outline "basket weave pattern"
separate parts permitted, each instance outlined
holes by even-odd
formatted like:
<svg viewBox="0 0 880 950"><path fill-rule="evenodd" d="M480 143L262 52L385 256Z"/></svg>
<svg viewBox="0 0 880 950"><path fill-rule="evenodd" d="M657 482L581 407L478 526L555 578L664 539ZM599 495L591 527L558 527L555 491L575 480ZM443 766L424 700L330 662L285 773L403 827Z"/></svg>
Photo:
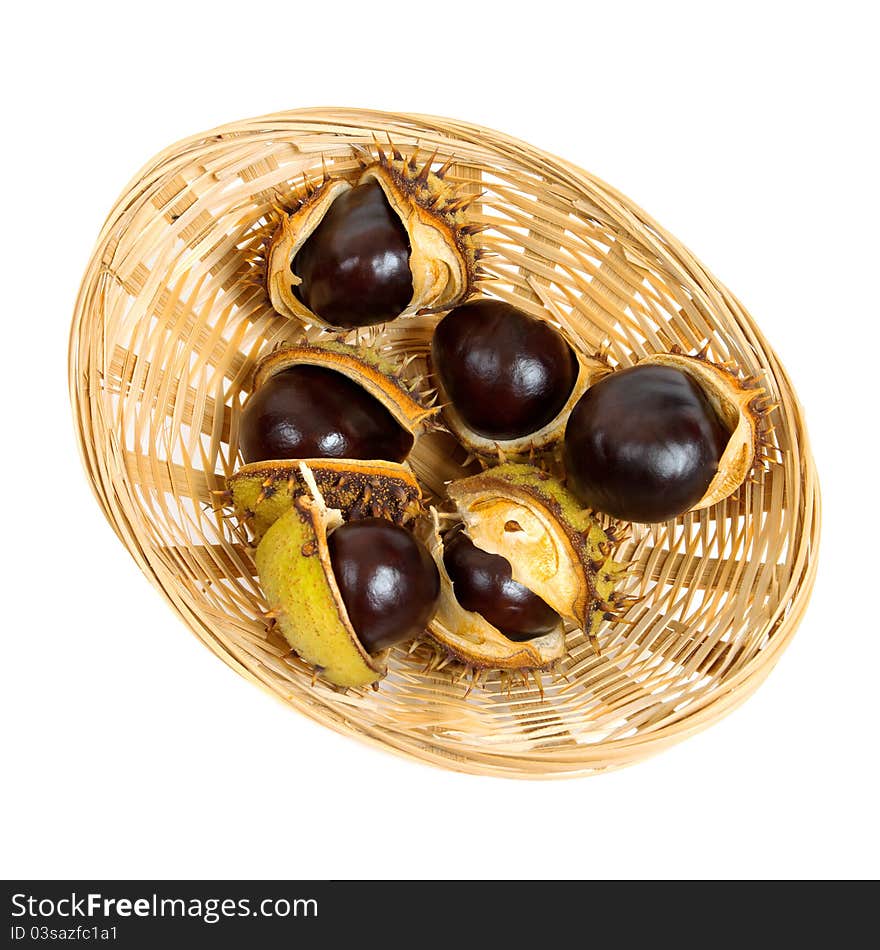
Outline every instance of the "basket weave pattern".
<svg viewBox="0 0 880 950"><path fill-rule="evenodd" d="M745 699L767 676L802 617L814 578L819 527L819 493L800 408L783 367L744 308L690 253L625 197L571 164L501 134L452 120L350 110L301 110L239 122L176 144L146 166L117 202L102 230L78 297L69 350L71 395L85 466L103 511L136 561L199 638L232 667L315 720L405 754L461 771L530 777L585 774L634 762L711 723ZM603 349L616 366L677 345L692 353L707 345L710 359L734 362L745 375L758 375L772 403L772 463L724 503L662 525L634 526L616 554L633 565L625 590L636 599L621 623L609 623L599 632L600 656L579 631L568 634L568 654L554 677L511 683L492 673L476 688L450 668L425 671L432 654L426 647L395 650L379 690L337 691L319 681L268 626L245 535L212 501L238 463L235 432L257 358L294 338L301 328L273 312L253 265L279 208L308 178L321 179L323 160L332 174L351 175L387 136L404 152L455 160L449 178L481 197L471 214L488 228L477 237L486 252L480 290L559 322L588 354ZM462 456L441 433L420 440L411 462L431 491L462 472ZM386 327L379 342L424 356L436 318L403 319Z"/></svg>

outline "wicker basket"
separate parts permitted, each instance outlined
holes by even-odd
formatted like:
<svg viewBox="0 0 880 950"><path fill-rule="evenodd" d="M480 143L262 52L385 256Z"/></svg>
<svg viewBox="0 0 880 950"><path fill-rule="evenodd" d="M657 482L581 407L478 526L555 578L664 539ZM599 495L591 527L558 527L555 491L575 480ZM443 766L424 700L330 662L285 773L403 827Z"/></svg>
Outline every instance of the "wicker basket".
<svg viewBox="0 0 880 950"><path fill-rule="evenodd" d="M343 732L434 764L468 772L519 777L582 775L633 763L708 725L742 702L767 676L799 624L814 580L820 519L817 481L801 410L784 369L743 307L686 249L622 195L573 165L497 132L444 118L316 108L234 123L178 143L150 161L121 196L103 228L77 300L70 346L70 390L84 463L103 511L136 561L199 638L229 665L310 717ZM618 553L635 565L627 589L638 599L621 622L600 631L601 655L579 634L572 634L557 678L515 684L493 675L475 689L447 669L426 671L426 649L397 650L379 690L338 692L319 682L268 627L251 557L234 523L212 505L212 493L237 466L236 427L256 358L296 335L297 327L272 312L252 263L279 204L325 163L334 173L347 174L388 135L403 150L437 151L438 162L454 157L453 178L483 196L474 213L488 228L479 236L489 253L483 289L535 313L548 311L592 352L601 347L620 365L676 344L693 353L708 342L710 358L734 361L746 374L759 374L773 402L775 461L726 502L663 525L635 526ZM399 345L423 349L428 333L417 321L400 320L384 332ZM433 465L445 446L425 443L414 454L415 469L428 480L454 475Z"/></svg>

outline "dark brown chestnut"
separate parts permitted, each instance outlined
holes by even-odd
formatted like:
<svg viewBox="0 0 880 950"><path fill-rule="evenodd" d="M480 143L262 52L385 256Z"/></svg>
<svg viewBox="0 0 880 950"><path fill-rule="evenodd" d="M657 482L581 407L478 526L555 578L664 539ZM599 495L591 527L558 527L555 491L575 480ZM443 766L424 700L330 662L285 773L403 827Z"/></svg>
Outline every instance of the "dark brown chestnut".
<svg viewBox="0 0 880 950"><path fill-rule="evenodd" d="M564 458L569 486L588 507L628 521L656 523L673 518L691 509L705 495L731 434L699 386L689 374L673 367L647 364L616 371L589 388L569 416L564 439Z"/></svg>
<svg viewBox="0 0 880 950"><path fill-rule="evenodd" d="M547 323L536 319L502 301L483 299L461 305L446 315L436 328L432 343L432 364L453 407L467 426L481 436L499 440L518 439L540 430L557 416L571 393L578 375L578 365L575 355L562 336Z"/></svg>
<svg viewBox="0 0 880 950"><path fill-rule="evenodd" d="M479 613L494 627L511 640L522 642L548 633L560 626L560 617L543 599L512 578L511 565L504 557L488 553L477 547L463 531L455 531L444 540L444 565L453 585L453 592L458 603L467 610Z"/></svg>
<svg viewBox="0 0 880 950"><path fill-rule="evenodd" d="M368 652L373 653L419 635L433 615L440 594L440 578L436 565L425 546L408 531L381 518L369 518L341 525L328 536L328 548L335 579L350 621L361 643Z"/></svg>
<svg viewBox="0 0 880 950"><path fill-rule="evenodd" d="M409 261L410 249L408 235L402 222L389 204L380 185L373 180L346 191L335 200L320 223L292 260L291 269L302 281L292 289L302 303L329 324L343 328L368 326L394 319L407 307L414 293Z"/></svg>
<svg viewBox="0 0 880 950"><path fill-rule="evenodd" d="M341 373L316 366L303 364L294 366L277 373L251 395L243 410L239 433L242 453L246 462L287 459L318 458L378 459L399 462L406 458L413 444L413 436L402 427L379 401L359 385Z"/></svg>

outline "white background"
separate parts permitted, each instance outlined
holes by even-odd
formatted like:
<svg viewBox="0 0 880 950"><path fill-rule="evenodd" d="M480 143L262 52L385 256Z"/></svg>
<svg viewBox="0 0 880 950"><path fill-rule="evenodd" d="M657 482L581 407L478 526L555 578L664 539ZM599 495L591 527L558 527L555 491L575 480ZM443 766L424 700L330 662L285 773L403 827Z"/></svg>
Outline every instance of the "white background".
<svg viewBox="0 0 880 950"><path fill-rule="evenodd" d="M299 3L12 4L4 12L3 280L2 525L3 532L2 835L0 870L4 876L209 877L876 877L878 873L878 556L878 249L877 57L868 3L799 4L565 3L301 4ZM368 748L307 721L238 677L200 645L144 579L102 518L86 484L73 439L66 380L67 333L77 287L104 217L126 182L149 157L177 139L226 121L305 105L348 105L447 114L502 129L579 163L628 194L689 246L745 302L787 364L804 404L823 483L824 524L819 581L802 627L768 681L739 711L663 755L612 775L548 783L475 778L434 769Z"/></svg>

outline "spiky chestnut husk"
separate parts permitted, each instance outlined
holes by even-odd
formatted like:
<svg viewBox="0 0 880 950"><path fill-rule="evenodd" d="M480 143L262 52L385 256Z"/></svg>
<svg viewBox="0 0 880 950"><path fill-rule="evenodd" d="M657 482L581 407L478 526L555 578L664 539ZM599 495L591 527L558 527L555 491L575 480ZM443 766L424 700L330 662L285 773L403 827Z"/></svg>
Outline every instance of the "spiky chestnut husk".
<svg viewBox="0 0 880 950"><path fill-rule="evenodd" d="M466 610L456 599L452 582L444 563L444 547L436 519L426 541L440 573L441 591L437 611L428 626L429 635L458 661L475 669L529 670L548 668L565 654L565 636L562 620L552 632L526 641L514 641L505 636L479 613Z"/></svg>
<svg viewBox="0 0 880 950"><path fill-rule="evenodd" d="M345 520L356 520L366 517L381 517L399 525L404 525L423 512L420 487L408 465L381 461L310 459L303 460L313 475L318 488L328 507L340 510ZM259 543L271 525L294 504L296 499L308 493L309 489L302 475L299 459L252 463L239 469L227 482L236 516L252 528L255 544Z"/></svg>
<svg viewBox="0 0 880 950"><path fill-rule="evenodd" d="M508 463L450 484L447 493L471 540L482 550L504 557L511 565L512 578L542 598L559 616L576 624L593 642L600 624L616 615L614 587L624 570L612 557L612 542L604 530L560 482L532 465ZM429 629L431 636L463 663L479 668L518 669L545 669L565 653L563 628L529 642L512 642L478 615L463 610L454 597L450 579L442 564L442 543L436 525L428 542L438 562L442 581L441 605Z"/></svg>
<svg viewBox="0 0 880 950"><path fill-rule="evenodd" d="M501 555L511 563L513 579L527 586L562 616L572 621L589 633L597 626L594 615L610 605L609 597L622 567L611 558L611 540L598 522L558 480L532 465L507 463L474 476L451 483L448 487L448 494L474 543L487 552Z"/></svg>
<svg viewBox="0 0 880 950"><path fill-rule="evenodd" d="M333 571L327 541L328 533L343 522L341 512L324 506L316 497L300 496L291 507L272 524L256 549L255 561L263 591L278 628L291 647L325 679L340 687L360 687L376 683L385 673L387 650L372 657L362 646L348 617Z"/></svg>
<svg viewBox="0 0 880 950"><path fill-rule="evenodd" d="M715 504L735 492L747 479L759 460L763 459L764 438L769 408L766 403L764 391L755 378L741 379L729 365L716 364L705 357L705 353L686 355L677 346L670 353L649 355L635 365L655 365L672 367L687 373L698 385L730 434L729 439L719 460L717 470L704 494L691 510L698 510Z"/></svg>
<svg viewBox="0 0 880 950"><path fill-rule="evenodd" d="M292 367L310 365L339 373L361 387L381 404L401 427L414 439L429 426L438 409L427 405L419 390L418 384L405 379L401 374L401 366L370 347L349 345L333 339L320 342L306 340L276 349L262 358L255 368L253 390L258 391L273 376Z"/></svg>
<svg viewBox="0 0 880 950"><path fill-rule="evenodd" d="M486 459L496 459L500 458L525 460L537 454L550 451L562 440L567 420L573 408L589 387L598 379L609 372L609 366L599 358L582 353L562 328L547 321L570 349L576 365L576 373L572 388L564 402L552 419L532 432L516 438L493 438L475 431L465 420L455 406L435 363L436 355L433 348L428 355L428 366L432 382L437 391L444 425L472 455ZM463 310L471 307L470 303Z"/></svg>
<svg viewBox="0 0 880 950"><path fill-rule="evenodd" d="M409 303L398 316L449 309L467 298L473 290L477 256L473 236L481 228L468 222L465 209L475 198L471 195L459 195L444 178L451 161L436 171L431 170L435 156L429 156L420 168L417 153L406 159L393 145L389 157L377 145L378 161L365 167L355 182L326 176L317 187L307 186L296 208L281 220L270 243L267 268L268 292L274 309L283 315L323 327L333 327L303 303L294 290L300 280L292 269L294 258L321 222L332 204L343 192L373 180L380 186L392 210L400 219L408 235L410 247L409 265L414 292Z"/></svg>
<svg viewBox="0 0 880 950"><path fill-rule="evenodd" d="M545 674L549 674L551 682L567 679L559 670L559 661L554 661L544 666L536 666L507 669L498 669L497 681L493 678L493 667L480 667L462 660L437 640L429 636L413 642L409 651L416 661L423 664L422 672L426 674L443 674L453 686L460 685L465 687L465 697L476 687L485 688L496 681L501 691L510 696L513 690L519 687L536 687L543 699L544 692Z"/></svg>

